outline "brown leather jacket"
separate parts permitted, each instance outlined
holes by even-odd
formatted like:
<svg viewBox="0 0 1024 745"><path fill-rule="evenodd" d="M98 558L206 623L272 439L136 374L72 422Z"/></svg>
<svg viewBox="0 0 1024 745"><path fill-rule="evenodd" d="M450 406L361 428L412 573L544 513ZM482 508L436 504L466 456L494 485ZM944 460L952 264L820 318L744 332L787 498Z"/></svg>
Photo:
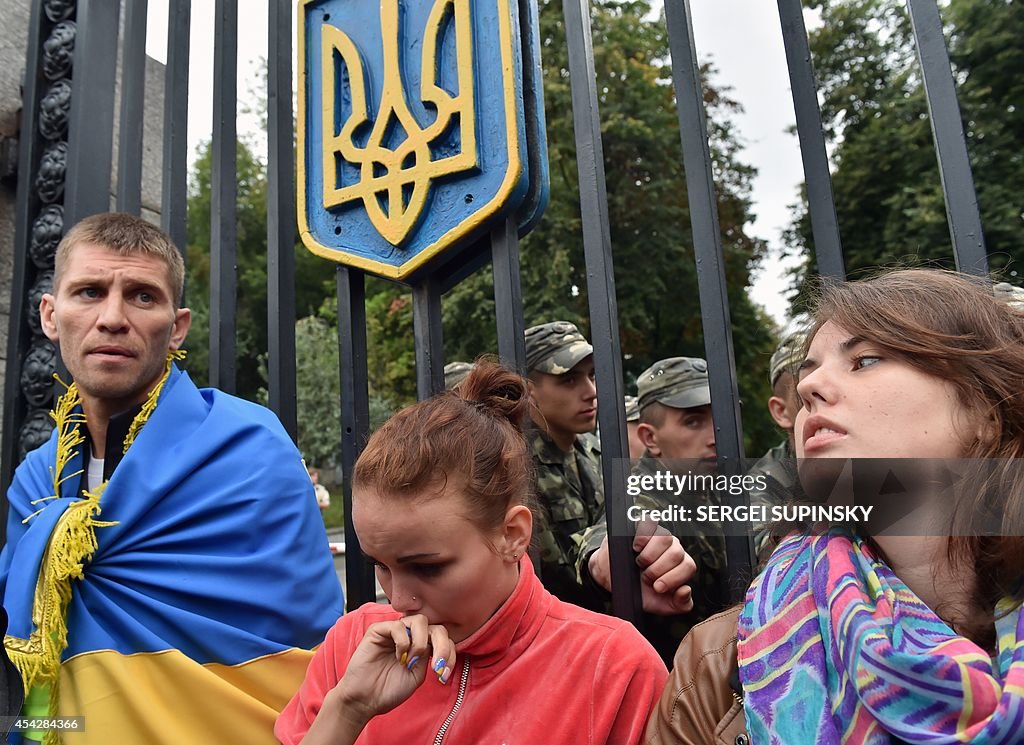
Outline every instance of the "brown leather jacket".
<svg viewBox="0 0 1024 745"><path fill-rule="evenodd" d="M673 668L660 700L648 723L644 742L650 745L749 745L737 671L737 620L742 607L738 606L710 618L692 629L682 641L675 655Z"/></svg>

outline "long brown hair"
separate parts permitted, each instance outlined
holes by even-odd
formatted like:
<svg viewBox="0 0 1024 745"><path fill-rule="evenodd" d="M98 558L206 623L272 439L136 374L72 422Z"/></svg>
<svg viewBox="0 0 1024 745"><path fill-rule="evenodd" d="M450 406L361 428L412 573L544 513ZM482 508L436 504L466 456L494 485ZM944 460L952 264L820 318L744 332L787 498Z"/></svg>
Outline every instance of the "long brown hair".
<svg viewBox="0 0 1024 745"><path fill-rule="evenodd" d="M960 404L978 426L966 428L963 457L1003 463L1002 467L985 469L989 476L984 483L972 484L970 493L960 494L947 550L954 566L977 575L977 601L982 608L991 609L999 597L1013 596L1020 604L1024 591L1024 474L1024 452L1024 314L995 299L989 280L933 269L893 270L868 280L839 284L824 284L817 293L814 324L807 339L807 345L824 323L831 322L853 336L862 337L909 364L954 386Z"/></svg>
<svg viewBox="0 0 1024 745"><path fill-rule="evenodd" d="M532 467L521 426L528 407L525 382L520 376L490 360L480 359L459 386L399 411L371 436L354 469L353 489L371 489L386 498L411 498L439 494L446 485L455 485L466 501L468 517L484 532L491 532L501 525L509 507L520 504L531 506Z"/></svg>

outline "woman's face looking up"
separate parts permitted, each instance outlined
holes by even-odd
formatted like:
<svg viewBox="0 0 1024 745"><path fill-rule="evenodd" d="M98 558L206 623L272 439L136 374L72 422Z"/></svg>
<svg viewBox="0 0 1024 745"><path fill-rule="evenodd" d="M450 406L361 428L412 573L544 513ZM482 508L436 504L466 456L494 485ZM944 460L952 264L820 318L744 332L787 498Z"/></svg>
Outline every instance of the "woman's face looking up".
<svg viewBox="0 0 1024 745"><path fill-rule="evenodd" d="M927 374L869 341L857 338L831 322L826 322L811 341L806 360L799 369L797 391L803 405L796 418L795 440L798 458L893 458L952 459L963 456L966 442L972 439L968 419L952 384L938 377Z"/></svg>

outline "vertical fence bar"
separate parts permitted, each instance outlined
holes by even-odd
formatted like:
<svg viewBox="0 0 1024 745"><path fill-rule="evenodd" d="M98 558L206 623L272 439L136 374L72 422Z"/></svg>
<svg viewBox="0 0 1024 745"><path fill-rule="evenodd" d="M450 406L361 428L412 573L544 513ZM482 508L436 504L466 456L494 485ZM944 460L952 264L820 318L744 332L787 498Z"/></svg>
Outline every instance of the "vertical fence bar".
<svg viewBox="0 0 1024 745"><path fill-rule="evenodd" d="M25 297L34 266L28 257L28 248L37 201L32 183L44 144L37 131L37 116L46 85L40 73L44 18L41 2L33 2L30 10L18 153L18 166L14 223L13 270L11 282L7 354L3 396L2 462L0 470L0 545L6 542L7 491L19 458L20 428L27 412L27 404L21 393L22 356L28 348L30 337L27 326Z"/></svg>
<svg viewBox="0 0 1024 745"><path fill-rule="evenodd" d="M638 625L642 623L639 570L633 557L629 525L626 518L628 506L624 485L615 479L622 474L613 461L628 457L623 397L621 357L607 199L591 30L589 0L563 0L563 7L570 73L570 78L591 328L591 335L595 342L594 358L599 400L598 415L602 441L602 463L613 589L612 605L615 614Z"/></svg>
<svg viewBox="0 0 1024 745"><path fill-rule="evenodd" d="M168 38L164 93L164 124L161 222L163 230L170 236L173 242L184 255L187 241L187 108L189 67L191 0L170 0L168 15Z"/></svg>
<svg viewBox="0 0 1024 745"><path fill-rule="evenodd" d="M297 441L296 365L295 332L296 311L295 302L295 175L291 76L292 0L270 0L268 11L269 44L268 49L268 265L268 345L269 403L292 438Z"/></svg>
<svg viewBox="0 0 1024 745"><path fill-rule="evenodd" d="M742 434L729 308L725 277L725 267L700 77L688 0L670 0L666 4L666 17L669 39L695 252L702 321L709 372L718 459L721 474L732 476L741 474L743 454ZM739 600L748 580L753 558L753 546L749 536L726 536L727 559L732 583L730 593L733 600ZM737 505L749 501L749 496L745 493L737 498Z"/></svg>
<svg viewBox="0 0 1024 745"><path fill-rule="evenodd" d="M76 18L77 33L75 42L71 113L69 122L68 155L64 206L65 230L87 216L110 211L113 124L119 4L108 0L79 0Z"/></svg>
<svg viewBox="0 0 1024 745"><path fill-rule="evenodd" d="M945 201L947 217L957 269L962 272L982 276L988 274L988 263L978 203L955 85L944 38L938 6L935 0L907 0L922 74Z"/></svg>
<svg viewBox="0 0 1024 745"><path fill-rule="evenodd" d="M494 228L490 234L498 348L499 359L522 375L526 376L524 323L521 287L519 247L516 220L510 217Z"/></svg>
<svg viewBox="0 0 1024 745"><path fill-rule="evenodd" d="M352 476L354 464L364 446L369 429L368 381L365 297L365 278L361 271L339 266L337 272L338 328L341 421L341 457L343 480L343 503L345 526L346 560L346 598L347 610L352 610L367 602L374 602L376 595L373 569L358 549L359 544L352 522Z"/></svg>
<svg viewBox="0 0 1024 745"><path fill-rule="evenodd" d="M778 0L778 5L792 92L814 244L814 253L819 274L841 280L845 279L845 267L818 99L812 59L800 0Z"/></svg>
<svg viewBox="0 0 1024 745"><path fill-rule="evenodd" d="M234 393L236 380L236 279L237 229L236 225L237 177L236 127L237 89L237 0L217 0L215 8L215 29L211 193L210 353L209 358L209 384L229 393Z"/></svg>
<svg viewBox="0 0 1024 745"><path fill-rule="evenodd" d="M444 358L441 298L440 284L432 277L418 282L413 288L413 310L417 390L418 399L422 400L444 390L444 376L443 372Z"/></svg>
<svg viewBox="0 0 1024 745"><path fill-rule="evenodd" d="M118 211L137 215L141 213L141 196L143 137L143 117L145 93L147 0L125 0L124 35L121 71L120 112L116 206Z"/></svg>

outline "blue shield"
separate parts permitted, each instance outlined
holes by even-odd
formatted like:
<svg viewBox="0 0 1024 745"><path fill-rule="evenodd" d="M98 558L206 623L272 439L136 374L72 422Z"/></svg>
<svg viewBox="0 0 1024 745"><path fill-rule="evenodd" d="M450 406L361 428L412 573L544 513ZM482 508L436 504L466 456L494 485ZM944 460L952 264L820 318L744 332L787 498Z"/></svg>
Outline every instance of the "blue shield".
<svg viewBox="0 0 1024 745"><path fill-rule="evenodd" d="M299 30L298 219L302 241L315 254L392 279L405 279L466 244L493 223L518 209L528 192L529 172L523 109L523 65L517 0L382 0L370 3L353 0L307 0L301 4Z"/></svg>

